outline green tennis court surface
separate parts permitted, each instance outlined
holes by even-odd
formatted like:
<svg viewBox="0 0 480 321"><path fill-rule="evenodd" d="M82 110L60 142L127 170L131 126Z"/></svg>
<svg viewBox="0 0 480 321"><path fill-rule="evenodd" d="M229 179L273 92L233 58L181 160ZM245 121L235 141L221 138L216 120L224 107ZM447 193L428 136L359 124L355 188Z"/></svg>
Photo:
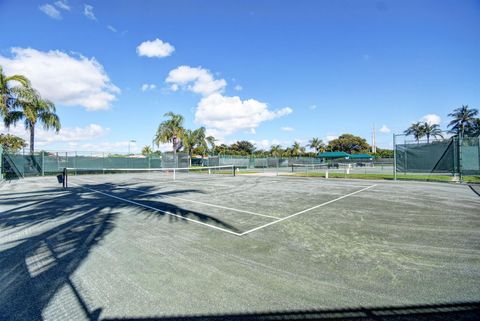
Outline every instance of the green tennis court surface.
<svg viewBox="0 0 480 321"><path fill-rule="evenodd" d="M9 319L30 320L87 320L252 312L370 306L393 306L480 301L480 197L467 185L405 182L379 182L363 180L329 180L280 176L226 175L166 179L152 175L141 180L132 175L105 176L88 173L69 176L69 187L63 190L53 177L32 178L0 184L0 313Z"/></svg>

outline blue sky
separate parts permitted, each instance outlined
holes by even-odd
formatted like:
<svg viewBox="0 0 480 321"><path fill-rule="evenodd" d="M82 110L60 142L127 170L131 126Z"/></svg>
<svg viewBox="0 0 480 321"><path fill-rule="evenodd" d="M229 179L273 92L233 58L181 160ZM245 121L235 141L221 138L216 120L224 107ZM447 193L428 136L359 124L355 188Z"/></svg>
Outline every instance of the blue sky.
<svg viewBox="0 0 480 321"><path fill-rule="evenodd" d="M463 104L480 108L480 1L163 1L5 1L0 1L0 28L5 31L0 38L0 63L7 74L24 73L43 96L55 102L64 129L58 134L38 130L38 146L45 149L65 150L127 151L129 139L137 140L131 146L135 151L150 143L164 112L171 111L184 115L189 128L204 126L220 140L228 143L242 139L251 140L261 149L277 142L285 146L296 140L305 143L314 136L326 140L347 132L370 139L373 123L377 128L377 141L382 148L391 146L391 132L401 132L412 122L425 118L446 127L450 110ZM20 127L9 132L25 135Z"/></svg>

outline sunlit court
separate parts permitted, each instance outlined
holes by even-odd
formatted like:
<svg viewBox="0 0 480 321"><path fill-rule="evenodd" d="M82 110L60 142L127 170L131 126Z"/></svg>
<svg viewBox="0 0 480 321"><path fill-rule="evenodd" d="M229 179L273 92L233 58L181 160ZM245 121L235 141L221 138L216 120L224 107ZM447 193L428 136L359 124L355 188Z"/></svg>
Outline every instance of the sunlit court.
<svg viewBox="0 0 480 321"><path fill-rule="evenodd" d="M53 176L13 181L1 187L1 221L2 311L17 313L18 319L62 319L67 316L80 320L105 319L209 314L224 315L254 311L304 310L352 306L396 306L445 302L469 302L478 300L480 255L478 245L480 223L476 211L480 205L480 197L470 187L433 183L364 181L233 174L228 167L189 173L180 169L173 179L173 171L73 172L68 175L68 185L64 189Z"/></svg>

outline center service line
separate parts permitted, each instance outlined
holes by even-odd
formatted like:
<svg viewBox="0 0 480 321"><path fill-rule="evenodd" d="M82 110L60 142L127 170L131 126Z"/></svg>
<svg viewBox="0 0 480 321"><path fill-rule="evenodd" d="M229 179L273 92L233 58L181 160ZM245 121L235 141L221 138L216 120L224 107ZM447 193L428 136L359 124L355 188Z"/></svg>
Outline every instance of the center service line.
<svg viewBox="0 0 480 321"><path fill-rule="evenodd" d="M345 198L356 194L377 186L377 184L375 184L354 192L350 193L329 201L301 211L285 217L269 223L263 225L244 232L239 234L241 236L245 235L258 230L266 227L280 222L296 216L307 212L315 209L332 203Z"/></svg>

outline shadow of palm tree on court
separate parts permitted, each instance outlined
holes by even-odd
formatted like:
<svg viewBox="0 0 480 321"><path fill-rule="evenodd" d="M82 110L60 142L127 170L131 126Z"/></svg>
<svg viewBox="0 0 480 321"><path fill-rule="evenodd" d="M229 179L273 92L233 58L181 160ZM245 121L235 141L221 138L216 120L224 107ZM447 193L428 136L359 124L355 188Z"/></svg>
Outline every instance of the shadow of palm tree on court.
<svg viewBox="0 0 480 321"><path fill-rule="evenodd" d="M2 320L43 320L46 314L55 319L98 320L101 311L88 304L72 280L72 275L95 247L114 229L118 216L134 208L133 214L143 216L147 220L154 218L162 218L166 213L138 207L132 204L78 187L66 190L56 189L22 193L5 193L6 197L1 199L0 208L10 208L0 214L0 315ZM168 203L168 198L163 197L199 191L190 189L170 191L158 191L158 187L143 185L141 194L115 185L103 184L91 184L84 186L125 199L133 199L137 202L178 215L174 222L190 223L180 217L186 217L236 231L236 228L204 213L190 211ZM48 308L55 295L59 295L61 300L67 300L63 305L65 310Z"/></svg>

